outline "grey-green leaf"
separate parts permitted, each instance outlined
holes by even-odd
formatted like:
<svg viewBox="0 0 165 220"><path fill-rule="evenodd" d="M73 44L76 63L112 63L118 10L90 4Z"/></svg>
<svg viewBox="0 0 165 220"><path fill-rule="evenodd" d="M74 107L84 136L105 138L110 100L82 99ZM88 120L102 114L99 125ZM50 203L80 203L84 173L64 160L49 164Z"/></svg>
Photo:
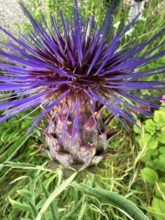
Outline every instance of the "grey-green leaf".
<svg viewBox="0 0 165 220"><path fill-rule="evenodd" d="M94 197L102 204L109 204L114 206L124 213L129 219L134 220L149 220L148 217L143 214L143 213L135 204L119 195L118 194L118 193L107 191L109 190L104 190L90 187L84 184L80 184L74 183L74 187L75 185L79 190L83 191L86 195Z"/></svg>

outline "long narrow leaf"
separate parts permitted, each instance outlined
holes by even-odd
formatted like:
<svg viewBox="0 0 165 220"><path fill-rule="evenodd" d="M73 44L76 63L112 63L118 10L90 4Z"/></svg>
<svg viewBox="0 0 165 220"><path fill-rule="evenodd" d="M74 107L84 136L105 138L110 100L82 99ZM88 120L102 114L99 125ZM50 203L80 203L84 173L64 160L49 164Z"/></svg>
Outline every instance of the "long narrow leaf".
<svg viewBox="0 0 165 220"><path fill-rule="evenodd" d="M118 193L107 191L109 190L104 190L90 187L84 184L80 184L74 183L74 187L75 185L79 190L83 191L86 195L94 197L102 204L107 204L115 206L117 208L126 215L129 219L134 220L149 220L143 213L135 204L119 195L118 194Z"/></svg>
<svg viewBox="0 0 165 220"><path fill-rule="evenodd" d="M55 189L50 195L42 207L35 220L41 220L44 215L44 214L50 205L57 196L68 187L73 180L76 176L77 173L76 172L72 174L68 179L63 181L63 182L59 187L55 188Z"/></svg>
<svg viewBox="0 0 165 220"><path fill-rule="evenodd" d="M58 208L55 202L55 201L50 204L50 209L52 214L52 218L55 220L59 220ZM46 198L48 198L50 194L49 193L47 189L45 188L44 184L40 183L44 192L46 196Z"/></svg>
<svg viewBox="0 0 165 220"><path fill-rule="evenodd" d="M21 137L11 146L10 147L7 151L3 152L5 153L0 156L0 163L3 163L9 161L16 153L22 146L32 134L28 134L30 135L25 135Z"/></svg>

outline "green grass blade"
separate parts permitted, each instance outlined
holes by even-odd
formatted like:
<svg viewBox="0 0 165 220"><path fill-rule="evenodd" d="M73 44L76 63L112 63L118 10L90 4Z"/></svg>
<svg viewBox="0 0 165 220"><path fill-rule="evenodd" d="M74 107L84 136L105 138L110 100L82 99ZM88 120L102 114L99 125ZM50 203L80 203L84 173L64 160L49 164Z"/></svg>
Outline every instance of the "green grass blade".
<svg viewBox="0 0 165 220"><path fill-rule="evenodd" d="M84 207L84 204L87 204L85 203L83 203L82 199L80 200L76 203L76 205L72 210L68 212L64 215L62 216L60 220L64 220L73 219L73 216L77 216L76 215L78 211L79 210L83 209L81 208L81 204L83 204ZM77 220L79 220L79 215L78 218Z"/></svg>
<svg viewBox="0 0 165 220"><path fill-rule="evenodd" d="M32 204L34 203L29 199L28 198L29 204L30 206L34 217L37 216L37 209L35 205L36 204Z"/></svg>
<svg viewBox="0 0 165 220"><path fill-rule="evenodd" d="M53 220L59 220L58 208L54 200L50 205L50 207L52 215ZM47 199L50 195L46 188L45 187L42 183L40 183L44 192L46 196Z"/></svg>
<svg viewBox="0 0 165 220"><path fill-rule="evenodd" d="M74 187L75 186L89 196L95 197L101 204L110 204L116 207L128 217L132 220L149 220L148 217L143 214L143 213L135 204L119 195L118 194L118 193L107 191L109 190L104 190L90 187L84 184L78 184L74 183Z"/></svg>
<svg viewBox="0 0 165 220"><path fill-rule="evenodd" d="M77 173L76 172L72 174L68 179L63 181L63 183L52 192L42 207L35 220L41 220L44 215L44 213L45 213L47 209L56 197L63 191L67 188L76 176Z"/></svg>
<svg viewBox="0 0 165 220"><path fill-rule="evenodd" d="M0 156L0 163L3 163L11 159L17 152L28 139L32 134L28 135L25 135L20 138L11 146L10 146L8 150L4 152L5 153Z"/></svg>

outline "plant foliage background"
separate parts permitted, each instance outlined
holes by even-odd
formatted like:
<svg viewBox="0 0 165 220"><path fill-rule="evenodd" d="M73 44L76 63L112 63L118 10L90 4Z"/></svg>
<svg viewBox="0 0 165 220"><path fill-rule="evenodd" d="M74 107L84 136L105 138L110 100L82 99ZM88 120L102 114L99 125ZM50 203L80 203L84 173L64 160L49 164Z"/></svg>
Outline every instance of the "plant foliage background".
<svg viewBox="0 0 165 220"><path fill-rule="evenodd" d="M23 220L56 219L65 220L80 219L93 220L98 219L123 220L128 218L117 209L109 205L102 199L90 197L73 183L71 181L73 177L67 172L54 168L48 163L49 159L40 155L40 151L38 147L41 143L39 139L40 132L36 127L29 135L25 135L32 119L30 115L24 120L18 120L26 114L23 113L5 122L0 125L0 219L7 220L12 220L19 219ZM104 168L99 170L96 175L89 173L86 175L82 172L75 177L76 182L86 184L90 187L95 187L113 192L117 192L136 204L150 219L161 220L165 219L165 134L165 109L163 106L155 111L153 117L138 116L138 122L142 127L142 132L130 124L130 132L126 132L115 119L111 125L121 131L119 135L109 143L113 153L104 161ZM145 20L137 21L133 33L125 37L125 43L134 38L138 38L139 42L151 36L165 26L165 11L155 11L156 7L161 0L154 0L148 3L144 13ZM35 18L40 20L41 11L45 16L51 12L54 16L58 17L60 8L63 8L64 14L69 15L73 7L73 0L54 0L32 1L25 2ZM86 1L81 0L80 13L85 16L94 14L100 24L110 2L101 0ZM117 4L114 16L114 23L125 20L129 7ZM156 66L165 64L165 57L161 57L156 63L148 64L150 68ZM29 23L26 23L17 28L22 32L26 33L29 27ZM54 197L53 202L49 204L48 198L52 193ZM155 44L165 41L165 36L158 39ZM157 96L161 97L164 93L157 91ZM68 182L62 181L69 177ZM162 75L160 80L165 80ZM45 208L42 216L41 212ZM144 49L149 50L149 47Z"/></svg>

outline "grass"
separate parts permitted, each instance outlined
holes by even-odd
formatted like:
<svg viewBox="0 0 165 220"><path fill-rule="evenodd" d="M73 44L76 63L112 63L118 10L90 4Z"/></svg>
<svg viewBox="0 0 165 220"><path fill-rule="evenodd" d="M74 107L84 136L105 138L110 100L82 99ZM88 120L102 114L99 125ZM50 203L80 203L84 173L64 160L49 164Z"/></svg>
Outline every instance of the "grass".
<svg viewBox="0 0 165 220"><path fill-rule="evenodd" d="M26 220L39 220L39 212L46 207L42 219L49 220L55 219L66 220L78 219L93 220L97 219L101 220L105 219L110 220L129 219L114 207L106 204L102 204L97 198L90 197L75 187L74 182L70 184L67 177L71 175L58 168L50 169L51 165L48 158L41 156L36 144L42 144L38 138L40 132L36 127L31 134L27 136L24 136L32 120L32 116L28 116L25 120L18 120L25 115L23 113L1 124L0 129L0 184L1 188L0 193L0 218L3 220L13 220L17 219ZM165 144L160 138L160 134L165 135L165 121L160 128L159 126L163 119L162 108L157 114L160 118L153 119L155 126L155 132L151 131L154 125L147 122L150 118L138 116L138 121L143 127L142 133L130 125L130 133L123 130L117 120L114 120L111 126L115 126L122 131L110 144L110 149L112 149L112 154L104 162L104 169L99 169L96 175L83 171L73 178L75 182L87 184L89 186L107 190L111 192L117 192L135 203L150 219L161 220L165 218L164 208L165 204L165 171L159 163L155 169L151 167L156 164L155 160L160 160ZM125 37L125 43L134 37L139 42L146 39L165 26L165 19L162 13L152 17L153 5L159 1L154 1L152 5L149 1L148 6L144 13L145 21L138 21L131 36ZM47 16L47 12L52 12L56 17L60 8L65 8L65 16L69 15L74 3L70 0L61 1L57 0L51 1L45 0L43 5L38 1L30 1L33 6L30 7L34 17L39 20L41 11ZM85 16L95 14L98 22L101 22L108 4L100 0L94 1L89 1L81 7L81 13ZM126 17L128 8L122 9L118 7L114 17L115 22L122 20ZM165 61L165 56L154 63L148 64L147 68L162 65ZM165 36L161 36L155 43L149 46L146 50L165 40ZM21 30L25 33L29 29L29 23L22 25ZM49 205L47 202L50 195L55 195L53 202ZM153 139L158 139L158 144L154 145ZM155 93L160 97L163 93L159 92ZM148 136L152 139L150 146ZM161 76L160 80L165 80L164 76ZM67 178L68 183L62 181ZM101 14L100 6L103 9ZM55 189L57 194L53 194Z"/></svg>

